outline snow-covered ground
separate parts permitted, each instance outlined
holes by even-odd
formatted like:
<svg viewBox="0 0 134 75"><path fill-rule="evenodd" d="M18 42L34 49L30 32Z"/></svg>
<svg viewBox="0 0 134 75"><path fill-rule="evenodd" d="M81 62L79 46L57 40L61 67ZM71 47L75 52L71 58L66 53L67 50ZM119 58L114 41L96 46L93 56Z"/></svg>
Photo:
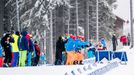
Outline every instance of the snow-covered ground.
<svg viewBox="0 0 134 75"><path fill-rule="evenodd" d="M129 47L124 47L123 49L127 51L127 55L128 59L127 65L119 65L118 67L111 70L105 73L104 75L133 75L134 73L134 69L133 71L134 65L134 47L133 49L129 49Z"/></svg>
<svg viewBox="0 0 134 75"><path fill-rule="evenodd" d="M8 68L0 68L0 75L91 75L90 73L95 71L96 70L100 68L102 68L108 65L109 64L96 64L92 65L87 64L85 65L75 65L63 66L65 65L59 66L54 66L48 65L50 66L46 65L48 66L45 65L36 67L24 67ZM131 51L128 47L124 47L124 48L120 50L126 50L127 52L128 60L127 65L120 65L120 64L112 69L111 69L107 71L107 69L105 73L104 71L103 75L121 75L121 74L124 75L133 75L134 73L133 69L134 65L134 61L133 63L134 57L134 49L131 49ZM102 74L96 74L98 75L102 75ZM73 71L74 73L74 74L72 73ZM94 75L93 73L92 75Z"/></svg>

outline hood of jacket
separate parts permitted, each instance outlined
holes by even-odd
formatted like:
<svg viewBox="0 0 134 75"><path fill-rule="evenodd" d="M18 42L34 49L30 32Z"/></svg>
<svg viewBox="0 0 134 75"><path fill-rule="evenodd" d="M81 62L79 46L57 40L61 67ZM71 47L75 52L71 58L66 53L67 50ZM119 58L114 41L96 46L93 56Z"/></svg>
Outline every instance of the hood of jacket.
<svg viewBox="0 0 134 75"><path fill-rule="evenodd" d="M22 36L26 36L27 34L26 30L25 32L24 30L22 33Z"/></svg>

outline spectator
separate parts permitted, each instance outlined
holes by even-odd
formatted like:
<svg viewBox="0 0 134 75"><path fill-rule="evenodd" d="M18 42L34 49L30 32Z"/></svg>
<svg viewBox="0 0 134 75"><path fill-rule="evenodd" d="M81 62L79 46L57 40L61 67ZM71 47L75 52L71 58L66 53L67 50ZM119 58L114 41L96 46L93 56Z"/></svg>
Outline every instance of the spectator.
<svg viewBox="0 0 134 75"><path fill-rule="evenodd" d="M124 35L120 37L120 41L122 42L123 46L126 46L127 44L127 37Z"/></svg>
<svg viewBox="0 0 134 75"><path fill-rule="evenodd" d="M37 66L40 58L40 48L37 42L37 41L34 42L35 54L36 52L35 62L34 66Z"/></svg>
<svg viewBox="0 0 134 75"><path fill-rule="evenodd" d="M20 51L19 62L19 66L23 67L27 65L26 64L27 52L29 48L28 43L28 41L26 37L27 33L28 32L24 31L22 32L22 36L20 44Z"/></svg>
<svg viewBox="0 0 134 75"><path fill-rule="evenodd" d="M30 34L29 37L29 41L28 39L29 44L29 48L27 52L27 64L25 65L30 66L32 65L32 52L33 54L35 47L34 49L34 44L32 40L32 36ZM27 37L28 37L28 36L27 35Z"/></svg>
<svg viewBox="0 0 134 75"><path fill-rule="evenodd" d="M104 50L103 47L103 45L100 41L97 46L97 50Z"/></svg>
<svg viewBox="0 0 134 75"><path fill-rule="evenodd" d="M2 51L2 47L0 43L0 66L1 68L3 64L3 60Z"/></svg>
<svg viewBox="0 0 134 75"><path fill-rule="evenodd" d="M10 35L9 33L6 33L4 37L3 35L3 38L1 40L1 44L3 48L5 53L4 66L4 67L8 67L11 66L12 55L12 51L11 44L9 44L14 42L14 40Z"/></svg>
<svg viewBox="0 0 134 75"><path fill-rule="evenodd" d="M62 36L61 38L61 35L56 43L56 58L55 65L60 65L62 62L62 51L65 51L65 46L64 46L67 41L63 41Z"/></svg>
<svg viewBox="0 0 134 75"><path fill-rule="evenodd" d="M113 34L112 38L113 50L114 51L116 51L116 46L118 45L117 38L115 34Z"/></svg>
<svg viewBox="0 0 134 75"><path fill-rule="evenodd" d="M127 40L127 45L130 46L130 33L128 33Z"/></svg>
<svg viewBox="0 0 134 75"><path fill-rule="evenodd" d="M14 39L14 43L11 43L12 47L12 64L11 62L12 66L12 67L16 67L18 63L19 59L19 51L20 39L20 35L18 31L17 32L12 34L12 36Z"/></svg>
<svg viewBox="0 0 134 75"><path fill-rule="evenodd" d="M101 41L101 43L103 46L103 50L106 50L107 49L106 42L105 38L103 36L100 41Z"/></svg>
<svg viewBox="0 0 134 75"><path fill-rule="evenodd" d="M46 64L46 60L45 57L44 52L41 52L40 59L40 63L41 65Z"/></svg>

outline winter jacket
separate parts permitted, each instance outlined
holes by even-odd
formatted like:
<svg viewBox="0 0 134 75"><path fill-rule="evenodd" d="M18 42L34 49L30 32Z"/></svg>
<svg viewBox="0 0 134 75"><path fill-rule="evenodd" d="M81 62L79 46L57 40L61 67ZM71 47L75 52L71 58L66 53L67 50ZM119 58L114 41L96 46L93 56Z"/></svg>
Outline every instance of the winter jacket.
<svg viewBox="0 0 134 75"><path fill-rule="evenodd" d="M4 51L8 52L12 52L12 47L10 43L6 41L5 40L4 47Z"/></svg>
<svg viewBox="0 0 134 75"><path fill-rule="evenodd" d="M36 44L33 46L35 47L36 55L39 56L40 56L40 47Z"/></svg>
<svg viewBox="0 0 134 75"><path fill-rule="evenodd" d="M103 39L101 39L101 43L103 44L103 47L106 47L106 41L103 37Z"/></svg>
<svg viewBox="0 0 134 75"><path fill-rule="evenodd" d="M30 38L29 43L29 47L28 51L30 52L34 51L34 44L32 40Z"/></svg>
<svg viewBox="0 0 134 75"><path fill-rule="evenodd" d="M60 61L58 60L62 61L62 51L65 51L65 43L69 40L63 41L62 37L61 37L57 40L56 45L56 60Z"/></svg>
<svg viewBox="0 0 134 75"><path fill-rule="evenodd" d="M2 37L1 42L1 46L4 48L6 48L7 42L6 43L7 38L11 38L9 39L9 43L14 43L14 38L9 35L11 34L6 34L6 35Z"/></svg>
<svg viewBox="0 0 134 75"><path fill-rule="evenodd" d="M2 46L0 44L0 57L2 57Z"/></svg>
<svg viewBox="0 0 134 75"><path fill-rule="evenodd" d="M12 45L12 52L19 52L19 44L18 46L19 42L18 44L19 40L19 36L15 34L12 35L12 36L14 39L14 43L10 44Z"/></svg>
<svg viewBox="0 0 134 75"><path fill-rule="evenodd" d="M127 37L125 36L121 36L120 40L123 44L126 43L127 43Z"/></svg>
<svg viewBox="0 0 134 75"><path fill-rule="evenodd" d="M65 49L67 51L71 51L75 50L75 40L71 39L73 38L68 38L68 39L67 43L63 43L65 44ZM58 50L58 48L60 45L60 43L59 45L57 40L56 49L57 50ZM63 50L64 49L64 45L62 45L60 46L63 46ZM58 53L59 52L57 52L57 53Z"/></svg>
<svg viewBox="0 0 134 75"><path fill-rule="evenodd" d="M1 43L2 48L3 46L4 51L10 51L11 53L12 48L10 43L13 43L14 41L14 39L9 35L11 34L6 34L3 38L2 36ZM9 38L9 41L7 41L7 38Z"/></svg>
<svg viewBox="0 0 134 75"><path fill-rule="evenodd" d="M118 45L117 39L115 35L114 37L113 35L112 40L113 45Z"/></svg>
<svg viewBox="0 0 134 75"><path fill-rule="evenodd" d="M27 33L26 38L28 41L28 47L30 44L30 34L28 34Z"/></svg>
<svg viewBox="0 0 134 75"><path fill-rule="evenodd" d="M27 33L28 32L24 31L22 33L21 43L20 41L20 46L21 50L28 50L29 49L28 44L28 40L26 38Z"/></svg>

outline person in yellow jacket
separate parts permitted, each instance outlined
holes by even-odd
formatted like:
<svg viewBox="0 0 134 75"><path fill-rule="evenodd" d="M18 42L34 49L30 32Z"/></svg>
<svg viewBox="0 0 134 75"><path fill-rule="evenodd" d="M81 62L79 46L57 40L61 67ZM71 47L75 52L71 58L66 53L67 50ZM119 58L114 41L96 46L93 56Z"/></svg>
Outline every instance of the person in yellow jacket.
<svg viewBox="0 0 134 75"><path fill-rule="evenodd" d="M14 39L14 43L10 44L12 45L12 60L11 65L12 67L16 67L18 63L19 59L19 48L20 38L20 34L17 30L16 33L13 33L12 36Z"/></svg>

